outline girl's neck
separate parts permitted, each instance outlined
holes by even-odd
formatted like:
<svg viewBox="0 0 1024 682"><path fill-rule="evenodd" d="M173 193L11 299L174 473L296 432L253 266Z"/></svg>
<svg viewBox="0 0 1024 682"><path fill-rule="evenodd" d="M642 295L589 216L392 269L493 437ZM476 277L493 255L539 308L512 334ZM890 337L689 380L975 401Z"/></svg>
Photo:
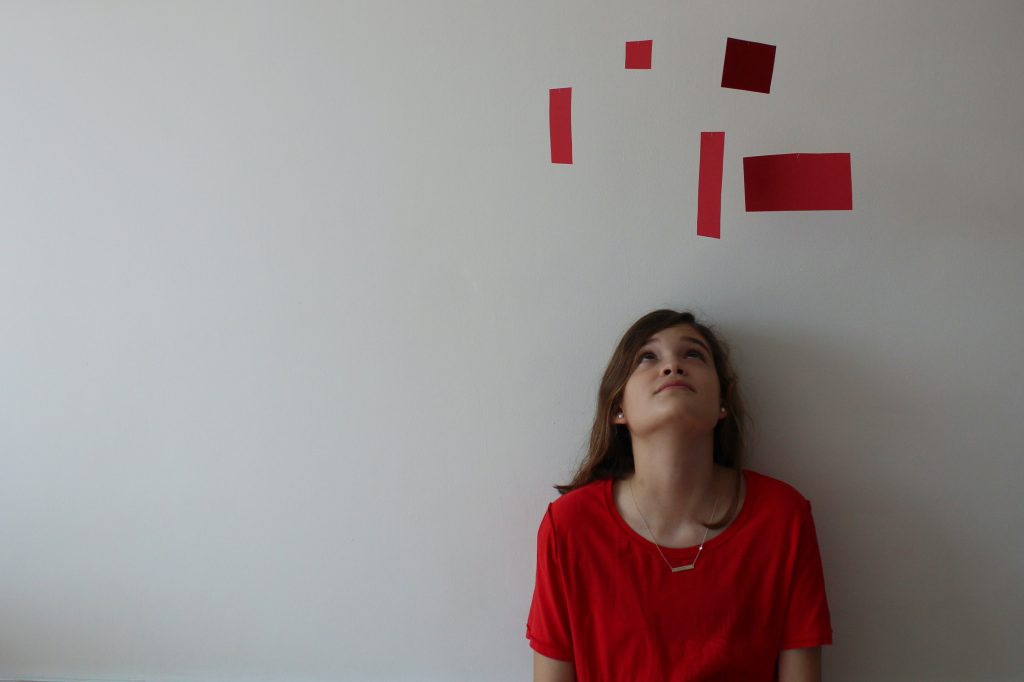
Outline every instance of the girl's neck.
<svg viewBox="0 0 1024 682"><path fill-rule="evenodd" d="M700 523L709 519L716 492L720 490L718 469L713 462L713 443L709 434L708 438L683 445L679 443L658 443L633 439L634 473L624 478L648 522L666 527Z"/></svg>

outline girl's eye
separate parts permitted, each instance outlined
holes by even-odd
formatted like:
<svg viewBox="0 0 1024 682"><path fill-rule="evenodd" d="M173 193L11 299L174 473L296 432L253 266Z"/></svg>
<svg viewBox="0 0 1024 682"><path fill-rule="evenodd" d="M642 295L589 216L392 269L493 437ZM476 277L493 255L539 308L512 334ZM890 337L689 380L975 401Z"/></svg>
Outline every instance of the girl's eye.
<svg viewBox="0 0 1024 682"><path fill-rule="evenodd" d="M699 351L695 349L688 351L687 355L691 354L695 355L702 360L705 359L703 354ZM648 356L655 357L654 353L650 351L647 351L640 354L639 360L645 360Z"/></svg>

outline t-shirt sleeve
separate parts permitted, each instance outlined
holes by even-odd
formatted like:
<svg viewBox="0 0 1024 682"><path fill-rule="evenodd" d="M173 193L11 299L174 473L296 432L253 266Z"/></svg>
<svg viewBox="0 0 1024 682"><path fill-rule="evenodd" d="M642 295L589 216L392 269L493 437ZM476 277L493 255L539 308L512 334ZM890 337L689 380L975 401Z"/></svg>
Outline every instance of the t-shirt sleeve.
<svg viewBox="0 0 1024 682"><path fill-rule="evenodd" d="M780 649L790 649L812 647L832 644L832 633L830 615L825 588L822 564L810 502L805 500L798 518L799 526L798 541L789 593L789 598L782 642Z"/></svg>
<svg viewBox="0 0 1024 682"><path fill-rule="evenodd" d="M574 661L567 599L564 575L558 552L557 539L549 505L538 529L535 586L527 624L526 636L532 648L539 653L550 658L565 661Z"/></svg>

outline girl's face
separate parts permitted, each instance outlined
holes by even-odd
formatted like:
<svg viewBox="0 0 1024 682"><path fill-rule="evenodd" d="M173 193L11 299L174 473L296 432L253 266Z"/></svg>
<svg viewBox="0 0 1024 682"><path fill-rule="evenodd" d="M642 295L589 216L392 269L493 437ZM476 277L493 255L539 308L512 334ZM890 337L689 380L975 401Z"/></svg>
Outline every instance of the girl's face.
<svg viewBox="0 0 1024 682"><path fill-rule="evenodd" d="M696 432L711 432L719 420L727 416L721 409L719 381L710 350L705 339L694 327L685 324L665 329L652 336L641 349L636 364L625 386L619 408L613 412L613 421L617 424L627 424L632 434L650 433L665 425L679 426L684 421ZM685 383L685 387L666 387L666 384ZM617 417L619 412L625 415L621 418Z"/></svg>

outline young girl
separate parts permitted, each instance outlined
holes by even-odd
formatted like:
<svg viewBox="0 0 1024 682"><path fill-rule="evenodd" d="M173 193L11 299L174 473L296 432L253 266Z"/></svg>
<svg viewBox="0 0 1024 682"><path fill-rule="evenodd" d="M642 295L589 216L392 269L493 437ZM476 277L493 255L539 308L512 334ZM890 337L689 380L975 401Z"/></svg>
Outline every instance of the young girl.
<svg viewBox="0 0 1024 682"><path fill-rule="evenodd" d="M788 483L742 468L746 416L725 343L690 313L659 309L638 319L619 342L602 379L588 453L571 483L556 487L562 495L548 506L538 531L536 582L525 635L534 651L534 681L674 682L687 680L798 681L821 679L820 646L832 643L830 616L810 502Z"/></svg>

